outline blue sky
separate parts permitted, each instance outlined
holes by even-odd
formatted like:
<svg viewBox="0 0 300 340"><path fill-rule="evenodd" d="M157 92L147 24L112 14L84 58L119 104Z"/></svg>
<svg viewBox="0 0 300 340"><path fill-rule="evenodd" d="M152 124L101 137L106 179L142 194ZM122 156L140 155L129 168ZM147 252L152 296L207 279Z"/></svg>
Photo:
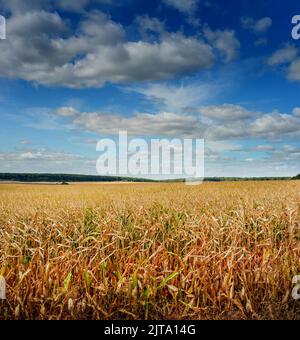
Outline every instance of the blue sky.
<svg viewBox="0 0 300 340"><path fill-rule="evenodd" d="M206 145L205 172L207 176L291 176L300 172L300 40L293 40L291 18L300 13L300 3L294 1L226 0L153 0L149 1L129 0L122 1L108 0L43 0L24 1L14 0L0 0L0 14L6 17L6 40L0 40L0 172L39 172L96 174L96 142L101 138L114 137L119 129L125 129L133 137L204 138Z"/></svg>

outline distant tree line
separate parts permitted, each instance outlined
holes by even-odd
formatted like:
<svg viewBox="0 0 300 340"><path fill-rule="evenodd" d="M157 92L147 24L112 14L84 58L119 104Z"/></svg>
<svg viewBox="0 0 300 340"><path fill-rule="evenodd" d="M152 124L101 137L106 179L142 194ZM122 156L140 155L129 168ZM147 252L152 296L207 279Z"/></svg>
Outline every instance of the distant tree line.
<svg viewBox="0 0 300 340"><path fill-rule="evenodd" d="M248 178L240 177L216 177L212 178L205 178L204 182L205 181L212 182L234 181L266 181L283 180L289 180L292 178L290 177L246 177Z"/></svg>
<svg viewBox="0 0 300 340"><path fill-rule="evenodd" d="M124 182L153 182L152 180L137 178L124 177L110 176L82 175L64 174L43 174L35 173L37 174L31 173L0 173L0 181L6 181L29 182L60 182L64 183L71 182L119 182L117 181Z"/></svg>
<svg viewBox="0 0 300 340"><path fill-rule="evenodd" d="M58 183L79 182L168 182L184 182L186 179L180 179L157 181L149 179L128 177L112 176L85 175L69 174L51 174L29 173L0 173L0 181L32 182L48 182L53 183L60 182ZM260 181L283 180L300 179L300 174L294 177L251 177L247 178L237 177L208 177L203 180L206 182L214 182L237 181Z"/></svg>

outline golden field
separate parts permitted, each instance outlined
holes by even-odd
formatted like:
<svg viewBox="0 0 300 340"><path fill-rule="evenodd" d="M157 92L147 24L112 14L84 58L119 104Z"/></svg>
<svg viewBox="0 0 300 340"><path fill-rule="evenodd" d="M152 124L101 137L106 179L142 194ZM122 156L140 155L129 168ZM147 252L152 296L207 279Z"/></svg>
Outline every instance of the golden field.
<svg viewBox="0 0 300 340"><path fill-rule="evenodd" d="M293 276L300 273L300 181L269 182L207 183L192 188L181 184L73 184L68 186L52 185L0 184L0 274L7 280L7 299L0 301L0 319L300 319L300 301L296 301L291 297Z"/></svg>

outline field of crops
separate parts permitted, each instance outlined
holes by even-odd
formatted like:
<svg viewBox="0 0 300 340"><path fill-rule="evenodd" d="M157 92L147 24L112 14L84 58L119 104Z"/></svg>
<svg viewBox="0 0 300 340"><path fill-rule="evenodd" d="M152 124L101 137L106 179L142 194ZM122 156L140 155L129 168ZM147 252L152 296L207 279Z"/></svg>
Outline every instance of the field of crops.
<svg viewBox="0 0 300 340"><path fill-rule="evenodd" d="M300 181L274 182L206 183L200 186L190 187L180 184L73 184L68 186L19 184L0 184L0 273L6 280L7 285L6 300L0 301L0 319L241 319L285 318L296 319L300 317L300 301L296 301L291 297L293 276L300 273Z"/></svg>

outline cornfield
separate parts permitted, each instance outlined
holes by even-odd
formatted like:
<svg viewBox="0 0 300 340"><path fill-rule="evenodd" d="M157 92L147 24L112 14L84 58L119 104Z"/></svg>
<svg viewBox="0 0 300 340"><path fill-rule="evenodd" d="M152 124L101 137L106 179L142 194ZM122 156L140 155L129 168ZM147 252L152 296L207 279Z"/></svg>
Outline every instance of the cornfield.
<svg viewBox="0 0 300 340"><path fill-rule="evenodd" d="M244 182L206 183L199 186L190 187L183 184L162 183L120 184L72 184L68 186L20 184L0 184L0 275L6 279L6 300L0 300L0 319L167 319L298 319L300 315L300 302L292 298L292 277L300 273L300 181L259 182Z"/></svg>

